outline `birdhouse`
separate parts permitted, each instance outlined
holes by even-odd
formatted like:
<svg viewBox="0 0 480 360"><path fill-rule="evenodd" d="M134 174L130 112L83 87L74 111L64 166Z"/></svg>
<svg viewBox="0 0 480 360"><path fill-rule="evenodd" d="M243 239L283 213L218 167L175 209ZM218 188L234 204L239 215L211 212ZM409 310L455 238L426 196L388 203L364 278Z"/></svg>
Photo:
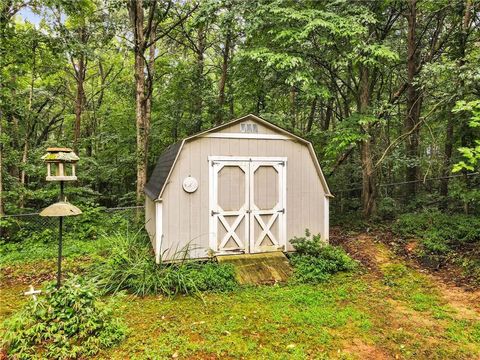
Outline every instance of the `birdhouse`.
<svg viewBox="0 0 480 360"><path fill-rule="evenodd" d="M52 147L47 149L47 153L42 158L47 166L47 174L46 181L72 181L77 179L75 171L76 164L80 158L72 151L74 150L67 148L57 148Z"/></svg>

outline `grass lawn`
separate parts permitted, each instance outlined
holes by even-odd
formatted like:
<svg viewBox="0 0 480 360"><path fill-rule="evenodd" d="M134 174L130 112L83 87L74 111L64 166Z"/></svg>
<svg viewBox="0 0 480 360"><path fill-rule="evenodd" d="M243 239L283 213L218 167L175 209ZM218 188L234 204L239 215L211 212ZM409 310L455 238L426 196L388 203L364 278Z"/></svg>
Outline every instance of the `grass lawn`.
<svg viewBox="0 0 480 360"><path fill-rule="evenodd" d="M167 358L192 359L363 359L480 359L480 318L477 304L464 301L462 297L455 297L430 276L406 266L399 259L392 259L383 248L378 258L378 267L381 273L369 271L335 275L327 282L317 286L303 285L244 287L234 292L223 294L203 294L202 298L189 296L171 297L139 297L125 296L119 300L118 315L124 318L130 330L127 339L116 348L101 353L96 357L103 359L162 359ZM25 286L0 287L0 320L4 319L25 300L21 293Z"/></svg>

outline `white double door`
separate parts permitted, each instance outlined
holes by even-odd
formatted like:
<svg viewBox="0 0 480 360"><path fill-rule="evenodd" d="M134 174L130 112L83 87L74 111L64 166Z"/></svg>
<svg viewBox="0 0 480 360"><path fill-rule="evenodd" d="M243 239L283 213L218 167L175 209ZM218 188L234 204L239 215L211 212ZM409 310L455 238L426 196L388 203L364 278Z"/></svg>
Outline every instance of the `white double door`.
<svg viewBox="0 0 480 360"><path fill-rule="evenodd" d="M252 253L285 250L286 238L286 158L259 158L209 157L210 173L210 246L216 254L241 253Z"/></svg>

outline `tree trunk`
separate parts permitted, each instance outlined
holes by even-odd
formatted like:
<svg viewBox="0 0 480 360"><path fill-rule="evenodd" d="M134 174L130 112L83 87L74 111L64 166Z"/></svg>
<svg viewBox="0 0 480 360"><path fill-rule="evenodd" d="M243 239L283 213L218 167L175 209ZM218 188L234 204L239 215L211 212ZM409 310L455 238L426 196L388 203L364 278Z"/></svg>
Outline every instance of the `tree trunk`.
<svg viewBox="0 0 480 360"><path fill-rule="evenodd" d="M322 128L322 130L326 131L329 129L331 121L333 117L333 107L334 103L333 102L333 98L329 98L331 99L328 99L326 108L325 119Z"/></svg>
<svg viewBox="0 0 480 360"><path fill-rule="evenodd" d="M147 154L149 140L150 128L152 112L153 85L155 73L155 54L156 48L154 40L156 36L155 28L152 28L150 35L150 40L152 44L149 49L148 70L148 90L146 95L145 112L145 130L146 134L145 147L145 153Z"/></svg>
<svg viewBox="0 0 480 360"><path fill-rule="evenodd" d="M32 117L31 115L33 103L33 94L35 77L36 67L36 43L34 43L33 49L32 72L30 82L29 96L28 103L28 111L26 116L27 120L27 130L25 134L24 144L23 148L21 164L20 182L24 191L26 184L26 166L28 157L29 145L29 141L30 133L29 126L34 126L31 123ZM24 209L24 204L25 200L23 190L19 200L19 207Z"/></svg>
<svg viewBox="0 0 480 360"><path fill-rule="evenodd" d="M219 125L223 122L223 118L224 110L223 108L225 104L225 88L227 79L228 71L229 59L231 43L231 34L229 31L226 36L225 42L225 46L223 52L223 57L221 75L219 83L219 90L217 103L218 107L215 123Z"/></svg>
<svg viewBox="0 0 480 360"><path fill-rule="evenodd" d="M76 91L75 106L75 114L74 137L74 142L73 146L76 153L78 153L79 149L79 143L81 136L81 122L85 99L84 85L85 77L86 66L84 54L80 54L78 61L74 69L77 87Z"/></svg>
<svg viewBox="0 0 480 360"><path fill-rule="evenodd" d="M407 112L404 123L404 132L409 135L406 138L405 149L407 158L411 163L407 164L405 180L406 181L405 196L407 200L415 197L416 193L416 182L419 168L417 162L419 155L419 142L420 128L419 124L422 102L422 96L418 88L414 83L420 64L420 53L418 47L416 34L417 8L416 0L409 0L407 20L408 24L407 39L407 83Z"/></svg>
<svg viewBox="0 0 480 360"><path fill-rule="evenodd" d="M197 132L201 131L202 127L203 94L205 85L203 77L204 67L204 55L206 44L206 36L205 29L203 25L201 25L198 30L197 46L195 47L197 48L196 55L197 55L196 62L196 82L198 91L195 95L194 100L194 131Z"/></svg>
<svg viewBox="0 0 480 360"><path fill-rule="evenodd" d="M291 131L294 132L295 130L297 121L296 120L297 114L296 103L296 99L297 95L296 90L294 86L291 86L290 91L290 113Z"/></svg>
<svg viewBox="0 0 480 360"><path fill-rule="evenodd" d="M367 138L360 142L360 156L362 167L362 210L364 218L369 218L376 210L376 202L377 190L375 176L375 170L373 161L372 146L373 137L371 133L371 125L367 123L361 127ZM370 89L370 76L369 71L365 66L361 66L360 70L359 91L358 112L362 115L367 114L371 96Z"/></svg>
<svg viewBox="0 0 480 360"><path fill-rule="evenodd" d="M318 96L315 96L315 97L312 101L310 108L310 110L307 121L307 125L305 131L306 134L309 134L311 132L313 125L313 124L315 117L316 110L318 98Z"/></svg>
<svg viewBox="0 0 480 360"><path fill-rule="evenodd" d="M472 7L473 5L471 0L466 0L464 4L464 9L462 23L462 32L460 37L459 46L459 56L458 65L460 69L465 63L465 59L468 36L469 36L469 29L471 17ZM461 124L461 147L469 147L472 145L471 130L469 126L467 121L459 119ZM462 172L464 176L463 178L464 180L466 189L470 189L470 179L468 175L468 172L465 168ZM470 214L470 208L468 200L465 200L463 208L465 214ZM460 78L460 87L463 91L464 83L463 78Z"/></svg>
<svg viewBox="0 0 480 360"><path fill-rule="evenodd" d="M451 171L451 157L453 152L454 140L454 129L455 119L450 113L447 117L447 122L445 139L444 156L441 184L440 185L440 195L445 198L448 196L449 177L448 177ZM468 29L470 25L471 9L471 0L466 0L462 9L461 24L461 31L457 45L457 66L459 70L458 73L460 73L465 63L465 55L468 36ZM464 78L460 77L458 88L462 94L465 83ZM462 124L465 122L460 118L456 122ZM460 99L457 97L454 102ZM459 114L458 116L463 116Z"/></svg>
<svg viewBox="0 0 480 360"><path fill-rule="evenodd" d="M129 14L134 33L134 57L135 61L134 68L134 73L136 88L135 94L136 102L136 152L137 172L136 199L137 205L143 205L143 192L146 182L146 172L147 168L146 163L147 156L146 149L147 129L146 125L145 102L145 77L144 73L145 67L144 54L145 50L144 31L144 21L143 0L131 0L129 3Z"/></svg>
<svg viewBox="0 0 480 360"><path fill-rule="evenodd" d="M454 121L452 116L447 116L447 122L445 138L444 157L442 176L440 187L440 195L445 198L448 196L448 190L449 180L448 176L451 170L451 158L453 150L454 134Z"/></svg>

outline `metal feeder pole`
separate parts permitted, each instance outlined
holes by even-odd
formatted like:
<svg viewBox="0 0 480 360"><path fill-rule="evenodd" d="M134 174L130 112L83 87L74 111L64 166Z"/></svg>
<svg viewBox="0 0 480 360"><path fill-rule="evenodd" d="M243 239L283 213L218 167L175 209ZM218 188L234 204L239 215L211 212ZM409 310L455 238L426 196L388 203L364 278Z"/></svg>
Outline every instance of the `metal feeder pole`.
<svg viewBox="0 0 480 360"><path fill-rule="evenodd" d="M60 194L58 202L49 206L41 211L39 215L43 217L59 217L59 236L58 247L57 270L57 280L56 285L57 289L61 287L62 273L61 265L62 259L63 222L63 217L70 216L74 216L82 214L81 210L75 206L67 202L64 195L64 182L77 180L75 173L75 164L79 159L72 149L66 148L52 147L47 149L47 154L43 155L42 158L47 165L47 172L46 181L60 181ZM64 167L69 164L71 165L71 173L66 173ZM55 166L53 175L52 172L52 164Z"/></svg>
<svg viewBox="0 0 480 360"><path fill-rule="evenodd" d="M59 216L59 240L58 249L57 270L57 288L60 288L61 284L61 272L62 252L62 248L63 226L63 216ZM64 181L60 181L60 202L64 202Z"/></svg>

